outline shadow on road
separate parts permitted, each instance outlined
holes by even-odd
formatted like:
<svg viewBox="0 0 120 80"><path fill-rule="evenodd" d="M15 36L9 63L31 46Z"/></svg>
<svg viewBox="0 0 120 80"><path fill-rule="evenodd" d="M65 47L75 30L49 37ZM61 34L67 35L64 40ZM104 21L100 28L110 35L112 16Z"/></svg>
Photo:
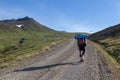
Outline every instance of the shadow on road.
<svg viewBox="0 0 120 80"><path fill-rule="evenodd" d="M75 62L67 63L61 63L48 65L37 67L31 67L25 68L21 70L14 70L14 72L25 71L30 71L37 70L46 69L59 66L68 65L78 65L82 63L79 61Z"/></svg>

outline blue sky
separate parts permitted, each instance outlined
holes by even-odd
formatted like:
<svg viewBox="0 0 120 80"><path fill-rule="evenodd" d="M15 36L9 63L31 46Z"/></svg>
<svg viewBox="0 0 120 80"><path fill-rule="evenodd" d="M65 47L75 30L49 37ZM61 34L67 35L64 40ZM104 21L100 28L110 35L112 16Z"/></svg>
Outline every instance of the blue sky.
<svg viewBox="0 0 120 80"><path fill-rule="evenodd" d="M34 18L36 20L42 24L43 24L53 29L62 31L73 32L96 32L103 29L120 23L120 0L0 0L0 20L7 19L16 18L14 19L21 18L27 16Z"/></svg>

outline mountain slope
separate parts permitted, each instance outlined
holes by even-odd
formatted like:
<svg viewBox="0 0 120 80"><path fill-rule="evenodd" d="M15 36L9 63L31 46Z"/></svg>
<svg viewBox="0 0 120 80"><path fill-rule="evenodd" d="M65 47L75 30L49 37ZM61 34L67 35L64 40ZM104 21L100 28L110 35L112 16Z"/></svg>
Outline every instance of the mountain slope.
<svg viewBox="0 0 120 80"><path fill-rule="evenodd" d="M120 24L113 26L105 29L96 33L93 34L89 36L90 39L99 43L103 45L105 50L110 54L108 55L110 55L117 60L118 63L120 63Z"/></svg>
<svg viewBox="0 0 120 80"><path fill-rule="evenodd" d="M33 19L28 17L24 17L26 18L22 18L15 20L16 19L8 20L1 20L0 23L0 68L8 67L10 65L16 62L17 61L25 59L25 58L33 56L37 54L42 54L43 52L44 51L50 49L51 45L53 46L57 43L63 40L68 38L70 36L66 33L58 32L43 25L39 23ZM39 53L34 53L37 51Z"/></svg>
<svg viewBox="0 0 120 80"><path fill-rule="evenodd" d="M112 26L103 30L98 32L91 35L90 38L91 39L95 40L109 38L113 38L114 37L115 38L120 37L120 24L114 26Z"/></svg>
<svg viewBox="0 0 120 80"><path fill-rule="evenodd" d="M55 31L39 23L32 18L27 17L23 17L25 18L21 18L16 20L15 19L9 20L4 20L0 21L0 29L4 30L7 31L5 30L10 31L14 31L18 29L27 30L34 31L38 31L42 32L47 31Z"/></svg>
<svg viewBox="0 0 120 80"><path fill-rule="evenodd" d="M115 80L119 80L120 78L120 74L119 76L120 70L120 24L113 26L105 29L96 33L93 34L89 36L89 39L98 43L103 46L101 47L103 48L99 48L99 50L101 53L105 58L105 60L111 69L111 71Z"/></svg>

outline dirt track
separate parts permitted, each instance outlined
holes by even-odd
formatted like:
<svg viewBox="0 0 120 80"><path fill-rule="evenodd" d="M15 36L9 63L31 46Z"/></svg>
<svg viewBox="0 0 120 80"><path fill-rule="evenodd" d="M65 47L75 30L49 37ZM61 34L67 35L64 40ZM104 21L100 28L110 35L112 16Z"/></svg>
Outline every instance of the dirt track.
<svg viewBox="0 0 120 80"><path fill-rule="evenodd" d="M47 54L43 56L40 57L38 56L34 58L29 61L25 62L23 62L24 64L19 67L17 67L13 68L6 73L4 74L1 73L0 76L0 80L112 80L111 77L111 75L107 66L103 61L105 60L100 56L98 56L99 54L95 48L89 43L88 44L86 48L85 60L84 64L83 62L79 62L79 52L76 44L76 40L72 39L71 40L67 42L64 44L59 45ZM21 62L20 64L22 64Z"/></svg>

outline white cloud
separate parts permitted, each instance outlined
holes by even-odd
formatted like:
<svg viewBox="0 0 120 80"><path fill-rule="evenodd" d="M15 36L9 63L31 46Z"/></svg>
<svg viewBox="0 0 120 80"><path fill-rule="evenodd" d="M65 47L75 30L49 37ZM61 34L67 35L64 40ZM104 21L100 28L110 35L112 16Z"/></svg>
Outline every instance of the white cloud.
<svg viewBox="0 0 120 80"><path fill-rule="evenodd" d="M90 32L90 28L89 27L91 26L87 25L79 24L75 23L71 24L71 23L63 26L66 31L71 32Z"/></svg>
<svg viewBox="0 0 120 80"><path fill-rule="evenodd" d="M55 29L63 31L72 32L90 32L91 30L90 26L91 27L93 26L89 24L81 21L82 22L75 21L69 18L68 16L62 14L58 16L56 22L55 20L55 24L53 25L55 25ZM93 31L93 30L92 29L92 31Z"/></svg>
<svg viewBox="0 0 120 80"><path fill-rule="evenodd" d="M65 22L62 24L57 25L60 27L56 27L60 30L70 32L90 32L91 31L90 28L92 26L86 25L85 25L78 23L80 24L74 23L65 23Z"/></svg>
<svg viewBox="0 0 120 80"><path fill-rule="evenodd" d="M73 31L78 32L88 32L88 26L81 24L75 24L71 25L71 27L69 29L70 32L75 32Z"/></svg>

